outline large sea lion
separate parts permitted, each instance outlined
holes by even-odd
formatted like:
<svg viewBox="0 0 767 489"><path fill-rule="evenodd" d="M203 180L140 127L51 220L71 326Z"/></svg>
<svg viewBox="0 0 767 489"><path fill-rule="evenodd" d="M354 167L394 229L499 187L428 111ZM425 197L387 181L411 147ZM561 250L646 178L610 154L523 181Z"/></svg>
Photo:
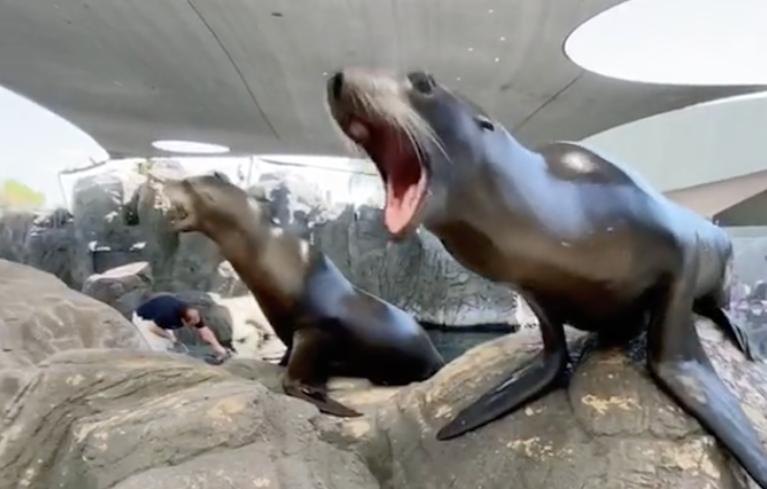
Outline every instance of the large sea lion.
<svg viewBox="0 0 767 489"><path fill-rule="evenodd" d="M573 142L555 142L533 150L524 147L497 121L464 96L438 83L430 74L418 70L400 78L368 70L350 69L337 72L327 82L327 103L338 128L374 160L386 188L385 225L394 236L402 236L422 224L435 235L461 264L490 280L508 284L524 297L540 322L544 350L526 366L466 408L437 433L440 441L456 437L516 410L562 383L570 361L563 327L565 323L609 341L622 341L647 328L647 366L654 381L726 447L762 488L767 488L767 458L759 437L735 397L717 375L703 349L693 321L693 312L712 319L747 355L753 346L744 331L731 324L723 310L727 302L732 255L731 241L722 229L664 197L629 169Z"/></svg>
<svg viewBox="0 0 767 489"><path fill-rule="evenodd" d="M169 201L173 232L201 232L215 242L256 299L264 314L287 349L280 364L287 367L284 382L285 393L313 403L323 412L342 417L359 416L357 412L329 398L326 392L326 381L333 376L363 377L378 385L403 385L432 377L445 363L425 331L410 315L390 304L352 285L325 255L307 242L287 233L272 223L268 212L243 190L230 182L225 175L215 172L208 175L191 176L181 180L149 176L162 185L162 195Z"/></svg>

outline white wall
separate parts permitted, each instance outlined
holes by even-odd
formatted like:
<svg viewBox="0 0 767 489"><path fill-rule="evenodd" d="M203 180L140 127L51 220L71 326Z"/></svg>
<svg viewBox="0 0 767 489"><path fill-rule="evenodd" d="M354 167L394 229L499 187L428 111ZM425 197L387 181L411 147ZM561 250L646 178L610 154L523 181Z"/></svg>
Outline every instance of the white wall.
<svg viewBox="0 0 767 489"><path fill-rule="evenodd" d="M738 97L695 106L655 116L614 128L585 139L583 143L619 159L637 169L658 189L664 191L711 182L749 173L767 168L767 92L761 94Z"/></svg>

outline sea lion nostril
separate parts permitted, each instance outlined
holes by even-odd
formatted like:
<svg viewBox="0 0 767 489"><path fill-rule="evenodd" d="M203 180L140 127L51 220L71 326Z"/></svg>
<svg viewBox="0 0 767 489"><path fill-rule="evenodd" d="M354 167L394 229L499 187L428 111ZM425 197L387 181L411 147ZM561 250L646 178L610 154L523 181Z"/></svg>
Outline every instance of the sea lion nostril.
<svg viewBox="0 0 767 489"><path fill-rule="evenodd" d="M339 71L332 75L328 81L328 85L331 94L334 99L339 99L341 95L343 87L344 79L343 72Z"/></svg>

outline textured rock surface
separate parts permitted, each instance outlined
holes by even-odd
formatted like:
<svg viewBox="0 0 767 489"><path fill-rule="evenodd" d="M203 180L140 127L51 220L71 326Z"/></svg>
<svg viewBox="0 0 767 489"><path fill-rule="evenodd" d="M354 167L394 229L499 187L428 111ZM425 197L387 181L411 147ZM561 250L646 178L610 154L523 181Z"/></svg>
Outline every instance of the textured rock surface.
<svg viewBox="0 0 767 489"><path fill-rule="evenodd" d="M384 226L381 205L333 205L320 187L307 181L293 171L263 173L248 191L269 203L272 215L278 224L318 245L354 284L414 314L422 321L459 326L492 323L513 323L516 300L515 294L468 271L454 260L431 233L422 230L416 235L395 244L391 242ZM358 176L359 185L366 185L365 191L369 194L373 187L369 181L372 177ZM377 199L370 197L369 201L381 201L381 194Z"/></svg>
<svg viewBox="0 0 767 489"><path fill-rule="evenodd" d="M0 259L0 355L0 368L14 368L34 365L54 353L65 350L83 348L131 348L136 349L146 347L135 327L112 308L67 287L64 283L47 273L22 265Z"/></svg>
<svg viewBox="0 0 767 489"><path fill-rule="evenodd" d="M430 489L459 488L507 489L637 488L658 489L745 489L743 473L701 427L658 390L645 374L644 367L633 363L620 351L600 351L586 355L568 388L553 393L519 411L467 436L448 442L436 442L435 431L446 419L541 348L537 333L528 331L481 345L450 364L429 381L400 389L371 387L364 380L336 379L330 384L332 396L365 412L362 418L342 419L320 415L313 406L278 394L281 368L261 362L236 359L217 369L177 355L131 351L98 350L61 352L36 368L0 371L0 407L5 413L5 429L0 436L0 489L49 489L159 489L166 487L221 489L234 487ZM739 396L760 433L767 437L767 366L748 362L707 323L700 325L706 347L725 381ZM568 331L572 345L584 341L580 333Z"/></svg>
<svg viewBox="0 0 767 489"><path fill-rule="evenodd" d="M4 212L0 212L0 259L4 259L22 264L26 257L25 246L26 237L32 227L37 215L31 212L8 211Z"/></svg>
<svg viewBox="0 0 767 489"><path fill-rule="evenodd" d="M76 238L76 231L72 214L65 209L57 209L51 212L40 215L36 218L28 232L24 243L25 255L22 263L52 274L71 287L77 289L81 283L81 275L78 271L77 260L78 244Z"/></svg>
<svg viewBox="0 0 767 489"><path fill-rule="evenodd" d="M175 487L206 489L267 488L312 489L322 487L342 489L370 489L380 487L357 455L337 448L321 439L310 421L317 416L316 409L304 402L273 394L260 384L230 375L224 370L170 354L93 350L61 353L23 376L10 372L0 372L0 404L6 413L6 428L0 436L0 489L108 489L160 489Z"/></svg>
<svg viewBox="0 0 767 489"><path fill-rule="evenodd" d="M109 170L80 178L75 182L72 192L73 197L72 210L74 215L75 231L77 242L77 267L75 273L79 289L87 278L93 273L141 259L138 254L130 253L134 246L143 240L137 229L125 226L122 217L123 209L144 179L129 168L121 168L117 170ZM109 265L96 269L98 259L108 261Z"/></svg>
<svg viewBox="0 0 767 489"><path fill-rule="evenodd" d="M38 213L26 212L8 212L0 216L0 258L29 265L38 269L51 273L71 287L78 288L77 273L77 247L73 217L66 209L56 209L52 211Z"/></svg>
<svg viewBox="0 0 767 489"><path fill-rule="evenodd" d="M91 275L85 282L82 292L89 296L113 307L127 319L131 318L134 311L150 293L152 286L152 276L151 269L147 262L137 262L111 269L103 273Z"/></svg>
<svg viewBox="0 0 767 489"><path fill-rule="evenodd" d="M356 427L326 418L329 437L345 431L347 443L363 454L384 488L440 489L450 487L478 487L493 489L647 488L663 489L742 488L743 472L700 426L683 412L648 379L643 366L632 363L622 352L611 351L591 352L580 365L569 387L551 394L524 409L465 437L443 443L434 440L436 429L452 415L541 348L538 335L529 330L482 345L453 362L430 381L400 391L367 418L353 421ZM708 322L700 325L706 347L725 381L737 394L763 438L767 442L767 366L748 362ZM336 397L352 404L356 394ZM571 332L571 340L577 344L580 334ZM363 400L370 397L370 391L359 394Z"/></svg>

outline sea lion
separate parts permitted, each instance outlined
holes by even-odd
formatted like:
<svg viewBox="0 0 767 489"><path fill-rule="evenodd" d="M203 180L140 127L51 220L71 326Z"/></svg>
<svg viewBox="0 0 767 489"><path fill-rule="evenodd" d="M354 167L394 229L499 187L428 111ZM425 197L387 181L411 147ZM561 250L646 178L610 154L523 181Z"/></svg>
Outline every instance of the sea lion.
<svg viewBox="0 0 767 489"><path fill-rule="evenodd" d="M363 377L378 385L403 385L428 379L444 365L444 361L419 323L404 311L352 285L326 255L308 243L273 225L266 210L242 189L231 183L225 175L215 172L211 174L172 179L150 174L150 179L161 184L163 197L169 202L172 231L177 233L199 231L214 241L251 292L287 350L280 364L287 367L283 384L286 394L314 403L323 413L344 417L360 416L358 412L328 398L325 384L330 376Z"/></svg>
<svg viewBox="0 0 767 489"><path fill-rule="evenodd" d="M362 69L347 69L333 74L327 81L326 100L335 124L349 140L367 153L376 165L386 189L385 225L393 236L403 236L421 224L437 236L458 261L481 276L514 287L528 303L540 322L544 350L527 365L462 411L436 434L441 441L457 437L514 411L565 382L569 358L563 324L598 334L599 339L622 341L647 329L647 366L654 381L723 444L762 488L767 489L767 457L757 434L738 401L719 378L704 351L693 321L693 312L711 319L748 355L753 346L744 332L732 324L725 313L733 245L724 230L662 196L633 171L573 142L555 142L533 150L521 145L503 126L465 96L438 83L430 74L417 70L401 78Z"/></svg>

